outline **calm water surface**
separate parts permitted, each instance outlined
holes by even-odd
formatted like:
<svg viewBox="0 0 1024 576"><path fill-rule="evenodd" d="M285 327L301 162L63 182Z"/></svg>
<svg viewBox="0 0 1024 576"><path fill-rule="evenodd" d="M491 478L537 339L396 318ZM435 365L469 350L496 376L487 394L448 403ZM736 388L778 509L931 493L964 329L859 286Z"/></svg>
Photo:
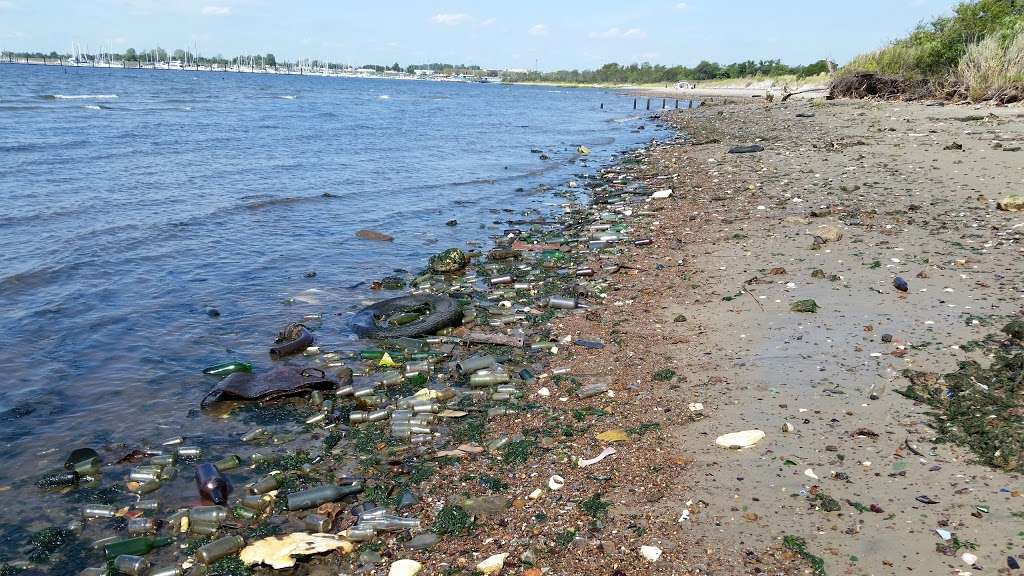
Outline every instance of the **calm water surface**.
<svg viewBox="0 0 1024 576"><path fill-rule="evenodd" d="M187 431L216 430L217 419L194 410L212 383L201 368L234 357L268 368L267 348L280 328L309 314L325 315L317 336L322 343L357 346L343 319L372 294L368 283L397 269L417 271L431 252L485 238L524 208L544 209L558 200L538 185L555 186L651 139L653 126L637 131L643 120L633 116L632 98L596 91L513 86L172 71L112 70L0 65L0 327L7 340L0 361L6 384L0 388L0 524L24 519L40 497L31 480L61 464L71 447L121 441L134 445ZM394 243L373 243L352 236L361 227L393 234ZM593 154L580 163L575 148L587 144ZM543 149L551 158L542 162L532 149Z"/></svg>

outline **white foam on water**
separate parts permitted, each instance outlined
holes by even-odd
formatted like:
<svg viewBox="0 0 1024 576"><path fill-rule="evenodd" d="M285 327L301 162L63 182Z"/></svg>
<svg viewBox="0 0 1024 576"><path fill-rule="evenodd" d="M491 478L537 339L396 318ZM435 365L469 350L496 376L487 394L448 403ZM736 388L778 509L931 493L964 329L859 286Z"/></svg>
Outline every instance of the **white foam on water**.
<svg viewBox="0 0 1024 576"><path fill-rule="evenodd" d="M378 96L379 101L380 100L386 100L390 99L390 96L388 95L382 95Z"/></svg>

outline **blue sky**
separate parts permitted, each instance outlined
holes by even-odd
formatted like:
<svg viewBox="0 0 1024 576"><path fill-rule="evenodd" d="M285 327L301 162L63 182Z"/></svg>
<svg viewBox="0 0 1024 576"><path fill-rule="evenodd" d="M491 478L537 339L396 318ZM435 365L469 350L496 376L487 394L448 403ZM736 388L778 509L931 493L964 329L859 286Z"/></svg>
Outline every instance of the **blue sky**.
<svg viewBox="0 0 1024 576"><path fill-rule="evenodd" d="M169 50L198 42L201 54L275 53L279 59L320 58L352 64L448 62L499 68L593 68L610 61L692 65L705 58L725 63L740 60L778 58L789 64L807 63L826 56L843 63L858 52L874 49L936 15L950 12L957 0L664 0L522 0L492 1L332 0L0 0L0 50L68 52L73 41L92 48L111 42L115 51L161 46Z"/></svg>

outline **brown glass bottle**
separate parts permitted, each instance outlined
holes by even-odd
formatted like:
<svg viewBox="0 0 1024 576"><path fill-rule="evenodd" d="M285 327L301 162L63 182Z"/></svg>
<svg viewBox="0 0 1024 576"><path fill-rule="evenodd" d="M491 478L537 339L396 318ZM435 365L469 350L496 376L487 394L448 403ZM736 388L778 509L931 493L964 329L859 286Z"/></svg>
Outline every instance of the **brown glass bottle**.
<svg viewBox="0 0 1024 576"><path fill-rule="evenodd" d="M202 496L217 505L225 505L231 490L231 486L228 480L217 468L214 464L209 463L205 463L197 466L195 476L198 490Z"/></svg>

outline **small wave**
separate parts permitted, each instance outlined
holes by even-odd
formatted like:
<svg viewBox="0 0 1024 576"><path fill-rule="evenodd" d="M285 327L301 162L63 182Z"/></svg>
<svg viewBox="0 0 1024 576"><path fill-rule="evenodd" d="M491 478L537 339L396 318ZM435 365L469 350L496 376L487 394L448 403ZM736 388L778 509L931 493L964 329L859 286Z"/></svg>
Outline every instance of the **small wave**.
<svg viewBox="0 0 1024 576"><path fill-rule="evenodd" d="M95 110L100 110L104 109L97 105L84 105L80 108L86 109Z"/></svg>
<svg viewBox="0 0 1024 576"><path fill-rule="evenodd" d="M193 110L194 109L190 106L184 106L178 109L182 111L189 112Z"/></svg>
<svg viewBox="0 0 1024 576"><path fill-rule="evenodd" d="M288 100L295 100L296 98L296 96L292 95L282 95L277 98Z"/></svg>
<svg viewBox="0 0 1024 576"><path fill-rule="evenodd" d="M616 123L623 123L638 120L643 117L639 115L632 115L628 116L619 118L611 118L606 121Z"/></svg>
<svg viewBox="0 0 1024 576"><path fill-rule="evenodd" d="M19 289L32 289L52 283L52 280L60 274L66 271L68 267L63 265L57 265L55 266L45 266L31 269L5 276L0 278L0 290L11 293Z"/></svg>
<svg viewBox="0 0 1024 576"><path fill-rule="evenodd" d="M56 94L54 95L42 95L41 98L47 100L89 100L112 99L117 99L118 95L66 95Z"/></svg>
<svg viewBox="0 0 1024 576"><path fill-rule="evenodd" d="M379 95L377 98L380 100L388 100L391 98L390 96L385 94L386 95Z"/></svg>
<svg viewBox="0 0 1024 576"><path fill-rule="evenodd" d="M311 202L321 201L326 199L337 198L338 196L328 193L314 196L282 197L284 198L269 198L248 202L243 205L244 208L253 210L266 208L274 206L296 204Z"/></svg>
<svg viewBox="0 0 1024 576"><path fill-rule="evenodd" d="M48 108L44 106L26 105L0 105L0 112L17 112L26 111L43 110Z"/></svg>

